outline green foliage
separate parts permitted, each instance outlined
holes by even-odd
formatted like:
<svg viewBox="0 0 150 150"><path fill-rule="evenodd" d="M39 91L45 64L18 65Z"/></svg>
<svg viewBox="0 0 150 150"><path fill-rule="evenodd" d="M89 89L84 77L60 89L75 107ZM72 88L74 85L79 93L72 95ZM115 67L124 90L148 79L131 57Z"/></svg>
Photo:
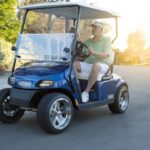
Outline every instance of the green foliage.
<svg viewBox="0 0 150 150"><path fill-rule="evenodd" d="M11 49L12 46L11 43L8 42L1 38L0 39L1 51L0 52L2 53L3 57L3 59L0 64L1 64L1 65L0 69L2 67L9 70L11 69L13 60L13 53Z"/></svg>
<svg viewBox="0 0 150 150"><path fill-rule="evenodd" d="M138 30L134 32L129 34L128 37L127 43L128 45L128 49L130 49L131 51L131 49L136 52L141 51L143 51L145 46L145 37L143 32L139 30Z"/></svg>
<svg viewBox="0 0 150 150"><path fill-rule="evenodd" d="M127 45L128 46L127 49L124 50L124 52L119 52L119 50L115 50L116 54L116 59L115 64L122 64L133 65L146 64L150 64L148 60L150 60L148 59L150 58L145 56L150 55L150 51L148 49L146 50L145 46L146 42L144 34L142 31L137 30L137 31L134 32L129 34L128 36Z"/></svg>
<svg viewBox="0 0 150 150"><path fill-rule="evenodd" d="M3 61L4 57L4 53L0 50L0 63Z"/></svg>
<svg viewBox="0 0 150 150"><path fill-rule="evenodd" d="M17 1L15 0L0 0L0 37L6 40L6 41L14 43L16 40L16 38L18 34L20 27L20 23L17 18L16 11Z"/></svg>

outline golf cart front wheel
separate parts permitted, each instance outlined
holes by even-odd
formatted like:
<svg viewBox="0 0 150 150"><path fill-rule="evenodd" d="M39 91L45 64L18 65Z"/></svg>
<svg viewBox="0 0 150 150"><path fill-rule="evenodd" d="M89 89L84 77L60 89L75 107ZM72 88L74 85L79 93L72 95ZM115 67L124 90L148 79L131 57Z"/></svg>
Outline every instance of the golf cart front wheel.
<svg viewBox="0 0 150 150"><path fill-rule="evenodd" d="M69 125L72 119L73 115L73 108L71 100L66 95L58 93L52 93L54 94L49 94L43 97L41 101L38 106L37 113L37 120L41 128L45 130L46 132L55 134L63 132Z"/></svg>
<svg viewBox="0 0 150 150"><path fill-rule="evenodd" d="M18 121L23 115L25 111L21 109L17 106L11 105L10 102L10 90L11 89L7 88L0 91L0 121L4 123L14 123Z"/></svg>
<svg viewBox="0 0 150 150"><path fill-rule="evenodd" d="M128 87L126 85L122 85L118 90L118 91L115 98L115 102L113 104L109 104L108 106L111 112L114 113L123 113L127 110L129 103L129 94Z"/></svg>

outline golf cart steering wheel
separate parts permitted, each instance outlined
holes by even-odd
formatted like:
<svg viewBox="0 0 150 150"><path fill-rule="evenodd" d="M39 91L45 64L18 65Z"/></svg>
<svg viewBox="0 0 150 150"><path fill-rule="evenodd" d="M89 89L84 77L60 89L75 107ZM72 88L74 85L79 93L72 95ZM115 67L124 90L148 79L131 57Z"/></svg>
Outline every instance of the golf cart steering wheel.
<svg viewBox="0 0 150 150"><path fill-rule="evenodd" d="M77 41L76 48L76 52L77 56L79 56L83 58L86 58L90 56L90 54L86 51L87 52L83 52L83 50L84 48L89 49L87 45L80 41Z"/></svg>

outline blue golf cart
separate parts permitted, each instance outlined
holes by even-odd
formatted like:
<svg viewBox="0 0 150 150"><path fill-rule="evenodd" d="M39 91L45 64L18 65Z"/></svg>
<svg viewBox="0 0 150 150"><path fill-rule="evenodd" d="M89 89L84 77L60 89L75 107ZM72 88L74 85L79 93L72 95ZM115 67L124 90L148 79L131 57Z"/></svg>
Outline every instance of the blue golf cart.
<svg viewBox="0 0 150 150"><path fill-rule="evenodd" d="M24 13L22 27L15 46L11 47L15 55L12 71L7 83L12 87L3 89L0 92L0 121L8 124L17 122L24 114L25 111L35 111L37 115L37 120L41 128L50 133L54 134L63 132L70 124L73 117L74 110L78 110L87 109L107 104L109 109L113 113L124 113L127 109L129 102L128 84L118 75L113 73L113 63L109 68L105 75L99 75L97 81L89 93L90 99L87 103L82 103L81 93L86 87L89 74L83 73L76 73L73 67L74 62L78 56L84 58L90 56L83 49L89 48L85 44L78 40L78 30L80 21L90 19L98 19L111 18L115 20L117 30L117 15L109 11L95 7L91 5L85 5L74 3L63 3L57 4L53 3L44 3L42 4L36 4L22 7L21 9ZM75 28L75 33L69 33L69 28L72 24ZM35 24L36 33L31 26L31 22Z"/></svg>

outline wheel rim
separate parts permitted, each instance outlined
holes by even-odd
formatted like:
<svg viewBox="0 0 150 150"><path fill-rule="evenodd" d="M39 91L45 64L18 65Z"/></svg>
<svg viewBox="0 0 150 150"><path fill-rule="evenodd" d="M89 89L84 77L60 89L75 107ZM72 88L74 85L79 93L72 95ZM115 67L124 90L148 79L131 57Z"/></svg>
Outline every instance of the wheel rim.
<svg viewBox="0 0 150 150"><path fill-rule="evenodd" d="M3 110L2 108L3 112L3 114L7 116L8 117L14 117L19 111L19 109L14 106L13 106L9 104L10 98L10 96L7 96L4 100L2 106Z"/></svg>
<svg viewBox="0 0 150 150"><path fill-rule="evenodd" d="M63 98L61 98L57 100L51 105L49 113L50 119L50 120L52 124L55 129L59 129L60 130L65 128L70 122L72 115L72 109L68 100Z"/></svg>
<svg viewBox="0 0 150 150"><path fill-rule="evenodd" d="M127 90L126 89L122 89L119 96L119 106L122 111L125 111L127 109L129 101L129 94Z"/></svg>

